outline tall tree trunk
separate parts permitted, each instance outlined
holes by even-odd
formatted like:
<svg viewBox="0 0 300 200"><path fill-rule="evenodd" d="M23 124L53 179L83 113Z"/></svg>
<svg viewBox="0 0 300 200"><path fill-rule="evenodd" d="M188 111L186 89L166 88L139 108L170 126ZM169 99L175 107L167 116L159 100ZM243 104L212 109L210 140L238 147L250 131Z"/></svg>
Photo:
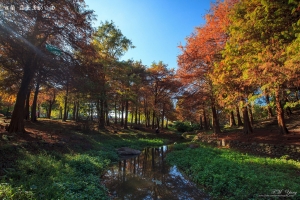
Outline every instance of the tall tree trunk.
<svg viewBox="0 0 300 200"><path fill-rule="evenodd" d="M236 124L233 111L231 111L230 114L230 127L235 126L236 126Z"/></svg>
<svg viewBox="0 0 300 200"><path fill-rule="evenodd" d="M138 122L138 105L136 105L135 110L135 123L137 126Z"/></svg>
<svg viewBox="0 0 300 200"><path fill-rule="evenodd" d="M211 104L213 105L211 105L212 113L213 118L212 116L213 127L214 133L217 134L221 133L220 125L219 124L218 115L216 110L215 105Z"/></svg>
<svg viewBox="0 0 300 200"><path fill-rule="evenodd" d="M73 101L73 109L72 120L76 121L75 120L76 118L76 108L77 110L76 105L76 101Z"/></svg>
<svg viewBox="0 0 300 200"><path fill-rule="evenodd" d="M51 115L52 107L53 104L51 100L49 102L49 109L47 111L47 118L51 119Z"/></svg>
<svg viewBox="0 0 300 200"><path fill-rule="evenodd" d="M240 114L239 109L239 108L240 107L236 106L236 112L238 124L236 125L240 126L244 126L243 125Z"/></svg>
<svg viewBox="0 0 300 200"><path fill-rule="evenodd" d="M155 111L153 109L152 118L152 129L155 129Z"/></svg>
<svg viewBox="0 0 300 200"><path fill-rule="evenodd" d="M208 126L206 114L205 109L203 109L203 113L204 125L204 130L208 131L206 130L208 130Z"/></svg>
<svg viewBox="0 0 300 200"><path fill-rule="evenodd" d="M268 118L274 117L274 113L273 115L272 109L270 105L270 98L268 94L267 93L265 97L266 97L267 108L268 114Z"/></svg>
<svg viewBox="0 0 300 200"><path fill-rule="evenodd" d="M63 115L63 108L61 106L59 109L59 119L62 119Z"/></svg>
<svg viewBox="0 0 300 200"><path fill-rule="evenodd" d="M141 110L139 108L138 113L138 123L140 126L141 122Z"/></svg>
<svg viewBox="0 0 300 200"><path fill-rule="evenodd" d="M79 105L79 101L76 102L76 109L77 107L76 112L75 120L78 121L79 121L79 112L80 108Z"/></svg>
<svg viewBox="0 0 300 200"><path fill-rule="evenodd" d="M122 101L121 110L121 126L125 125L124 124L124 101Z"/></svg>
<svg viewBox="0 0 300 200"><path fill-rule="evenodd" d="M243 106L243 115L244 121L243 130L244 134L249 134L253 133L253 130L249 119L248 110L247 106Z"/></svg>
<svg viewBox="0 0 300 200"><path fill-rule="evenodd" d="M125 102L125 112L124 127L122 128L127 129L128 129L128 99L126 99Z"/></svg>
<svg viewBox="0 0 300 200"><path fill-rule="evenodd" d="M66 94L64 100L64 113L62 121L66 121L68 117L67 114L67 104L68 100L69 86L69 80L67 80L66 90Z"/></svg>
<svg viewBox="0 0 300 200"><path fill-rule="evenodd" d="M41 110L41 106L42 105L38 104L37 103L38 113L37 117L40 118Z"/></svg>
<svg viewBox="0 0 300 200"><path fill-rule="evenodd" d="M252 110L252 107L249 103L248 108L248 112L250 116L250 122L253 127L254 122Z"/></svg>
<svg viewBox="0 0 300 200"><path fill-rule="evenodd" d="M101 99L99 101L99 115L100 113L99 120L98 129L104 129L105 127L105 123L104 108L104 101L101 96Z"/></svg>
<svg viewBox="0 0 300 200"><path fill-rule="evenodd" d="M130 126L132 129L133 125L134 113L132 112L131 113L131 124ZM132 103L132 111L134 110L133 105ZM136 123L135 122L135 124L136 124Z"/></svg>
<svg viewBox="0 0 300 200"><path fill-rule="evenodd" d="M25 66L23 70L23 74L20 87L18 93L17 92L16 102L13 111L10 123L7 129L8 133L23 133L25 132L24 121L24 108L27 94L29 86L31 82L35 72L33 69L36 65L36 54L32 55L34 56L27 55L29 56L26 62Z"/></svg>
<svg viewBox="0 0 300 200"><path fill-rule="evenodd" d="M279 132L281 134L288 134L289 132L286 126L284 118L284 111L282 105L281 106L280 90L278 87L275 91L275 98L276 106L277 116Z"/></svg>
<svg viewBox="0 0 300 200"><path fill-rule="evenodd" d="M47 115L47 116L50 120L51 116L52 108L56 100L56 95L54 92L53 99L49 101L49 109Z"/></svg>
<svg viewBox="0 0 300 200"><path fill-rule="evenodd" d="M152 126L150 125L151 119L151 112L152 111L148 110L148 120L147 118L148 122L148 127Z"/></svg>
<svg viewBox="0 0 300 200"><path fill-rule="evenodd" d="M115 113L114 124L117 124L117 101L115 98L114 105L114 111Z"/></svg>
<svg viewBox="0 0 300 200"><path fill-rule="evenodd" d="M162 117L162 118L161 122L162 120L161 125L161 129L163 129L164 125L165 109L165 105L163 103Z"/></svg>
<svg viewBox="0 0 300 200"><path fill-rule="evenodd" d="M30 107L30 101L31 87L30 89L29 87L28 92L26 96L25 111L24 119L27 120L29 120L30 116L29 117L30 113L29 111Z"/></svg>
<svg viewBox="0 0 300 200"><path fill-rule="evenodd" d="M105 111L106 125L109 126L110 126L110 122L109 119L110 121L109 116L109 110L107 100L106 98L104 102Z"/></svg>
<svg viewBox="0 0 300 200"><path fill-rule="evenodd" d="M89 107L89 117L90 121L93 121L93 111L94 113L93 108L93 104L94 103L90 102Z"/></svg>
<svg viewBox="0 0 300 200"><path fill-rule="evenodd" d="M199 118L200 118L200 125L199 129L202 130L203 129L203 125L202 116L201 114Z"/></svg>
<svg viewBox="0 0 300 200"><path fill-rule="evenodd" d="M37 109L37 101L40 85L40 78L38 78L37 81L35 90L34 95L33 101L31 109L31 120L32 122L36 122L37 120L36 107Z"/></svg>

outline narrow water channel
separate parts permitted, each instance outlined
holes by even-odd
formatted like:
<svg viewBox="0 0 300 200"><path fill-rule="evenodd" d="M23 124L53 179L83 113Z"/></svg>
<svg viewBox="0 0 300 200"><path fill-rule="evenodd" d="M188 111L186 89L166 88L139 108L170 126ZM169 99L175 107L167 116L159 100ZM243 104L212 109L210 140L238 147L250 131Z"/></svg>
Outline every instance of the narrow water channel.
<svg viewBox="0 0 300 200"><path fill-rule="evenodd" d="M119 163L114 165L109 168L102 178L104 184L108 189L111 199L130 200L134 199L139 200L156 200L160 199L171 200L175 199L182 200L194 200L209 199L209 196L199 189L198 189L196 185L189 180L178 170L176 166L170 166L165 163L165 155L172 150L172 146L164 146L159 148L146 148L139 156L128 158L123 158Z"/></svg>

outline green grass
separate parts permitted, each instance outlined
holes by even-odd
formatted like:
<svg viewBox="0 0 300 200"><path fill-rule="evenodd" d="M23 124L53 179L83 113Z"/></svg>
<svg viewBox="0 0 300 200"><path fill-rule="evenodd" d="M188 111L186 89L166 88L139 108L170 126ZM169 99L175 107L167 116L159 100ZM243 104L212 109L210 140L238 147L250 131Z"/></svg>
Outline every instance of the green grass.
<svg viewBox="0 0 300 200"><path fill-rule="evenodd" d="M0 147L1 152L8 161L12 155L17 159L7 168L5 168L5 175L0 178L0 199L18 200L35 199L58 199L62 200L102 199L108 199L105 188L101 183L101 175L110 163L117 161L118 157L115 148L126 146L133 148L141 149L147 146L161 146L165 141L161 139L152 138L145 136L141 138L130 133L122 136L117 135L101 134L98 133L85 136L88 141L92 143L92 149L84 152L80 148L75 153L73 148L71 153L49 152L42 150L36 153L23 148Z"/></svg>
<svg viewBox="0 0 300 200"><path fill-rule="evenodd" d="M287 160L283 158L277 159L265 158L239 153L232 150L201 146L201 148L192 149L183 147L182 143L176 150L167 155L167 161L171 164L177 166L190 176L190 178L198 184L206 188L209 193L214 197L218 199L220 198L236 200L237 199L263 199L258 195L272 195L276 189L279 190L283 190L282 194L287 191L298 192L294 199L300 198L300 181L299 177L300 163L292 160Z"/></svg>

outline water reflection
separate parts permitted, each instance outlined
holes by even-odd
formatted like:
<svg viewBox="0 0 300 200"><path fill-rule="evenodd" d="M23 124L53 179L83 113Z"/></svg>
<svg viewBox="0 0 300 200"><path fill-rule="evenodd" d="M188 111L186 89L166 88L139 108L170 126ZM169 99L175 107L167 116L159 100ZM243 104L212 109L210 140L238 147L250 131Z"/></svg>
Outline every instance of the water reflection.
<svg viewBox="0 0 300 200"><path fill-rule="evenodd" d="M165 163L164 159L167 153L172 150L172 146L164 146L159 148L147 148L138 156L131 158L125 158L117 164L113 166L106 172L102 178L104 183L108 189L112 199L120 199L124 200L135 199L142 200L171 199L190 200L209 199L207 195L197 188L196 185L191 182L180 173L176 166L169 166Z"/></svg>

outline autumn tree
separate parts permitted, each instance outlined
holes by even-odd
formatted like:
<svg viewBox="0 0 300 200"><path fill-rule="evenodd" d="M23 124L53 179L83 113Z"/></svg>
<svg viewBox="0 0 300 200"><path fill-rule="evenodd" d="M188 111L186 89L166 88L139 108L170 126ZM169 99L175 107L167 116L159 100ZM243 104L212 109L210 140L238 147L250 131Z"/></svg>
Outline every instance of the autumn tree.
<svg viewBox="0 0 300 200"><path fill-rule="evenodd" d="M206 24L201 27L197 27L195 31L191 36L187 38L187 44L184 46L180 46L182 54L178 56L178 60L179 68L177 73L183 83L188 90L194 90L190 93L197 95L199 100L199 105L203 101L207 101L211 109L213 120L214 133L221 133L217 111L218 103L216 100L216 87L210 76L213 72L214 66L218 64L222 59L221 52L227 39L227 36L225 32L225 28L229 23L227 16L227 14L236 1L232 0L223 2L219 1L212 5L212 9L206 16Z"/></svg>
<svg viewBox="0 0 300 200"><path fill-rule="evenodd" d="M150 95L151 102L148 102L151 104L152 110L152 129L156 128L155 127L155 126L159 128L160 124L160 119L164 120L163 119L164 115L164 107L168 100L169 99L176 93L180 85L179 81L175 78L174 70L170 70L166 67L168 66L161 61L157 63L153 62L150 68L147 69L148 75L147 79L151 97Z"/></svg>
<svg viewBox="0 0 300 200"><path fill-rule="evenodd" d="M60 41L59 45L61 50L71 53L75 49L79 49L81 44L86 41L86 37L90 36L91 26L90 22L93 12L85 10L85 3L82 1L56 1L56 2L47 1L39 2L41 6L41 10L34 10L28 11L16 9L14 12L8 12L6 16L0 16L0 47L3 51L1 53L0 62L5 70L18 70L22 75L20 87L16 98L16 102L9 127L8 132L25 132L23 119L24 117L24 107L28 88L39 67L38 62L45 59L53 59L47 55L46 43L55 40ZM32 1L15 1L20 4L27 3L30 5L37 3ZM50 10L45 8L53 5L55 9Z"/></svg>
<svg viewBox="0 0 300 200"><path fill-rule="evenodd" d="M288 86L290 82L298 76L299 68L298 69L288 64L289 57L286 50L292 45L296 38L295 34L299 29L297 23L299 20L299 11L297 10L298 4L293 1L289 3L285 1L272 1L250 0L248 1L239 1L231 12L230 17L232 23L228 29L229 38L223 55L226 61L227 68L232 70L233 72L239 70L241 87L242 88L248 87L256 85L260 87L262 91L267 90L274 94L275 98L277 116L279 131L282 135L288 133L284 119L283 105L282 103L284 99L283 92ZM228 77L230 78L233 73L228 70L222 74L230 73ZM232 66L227 65L232 63Z"/></svg>

